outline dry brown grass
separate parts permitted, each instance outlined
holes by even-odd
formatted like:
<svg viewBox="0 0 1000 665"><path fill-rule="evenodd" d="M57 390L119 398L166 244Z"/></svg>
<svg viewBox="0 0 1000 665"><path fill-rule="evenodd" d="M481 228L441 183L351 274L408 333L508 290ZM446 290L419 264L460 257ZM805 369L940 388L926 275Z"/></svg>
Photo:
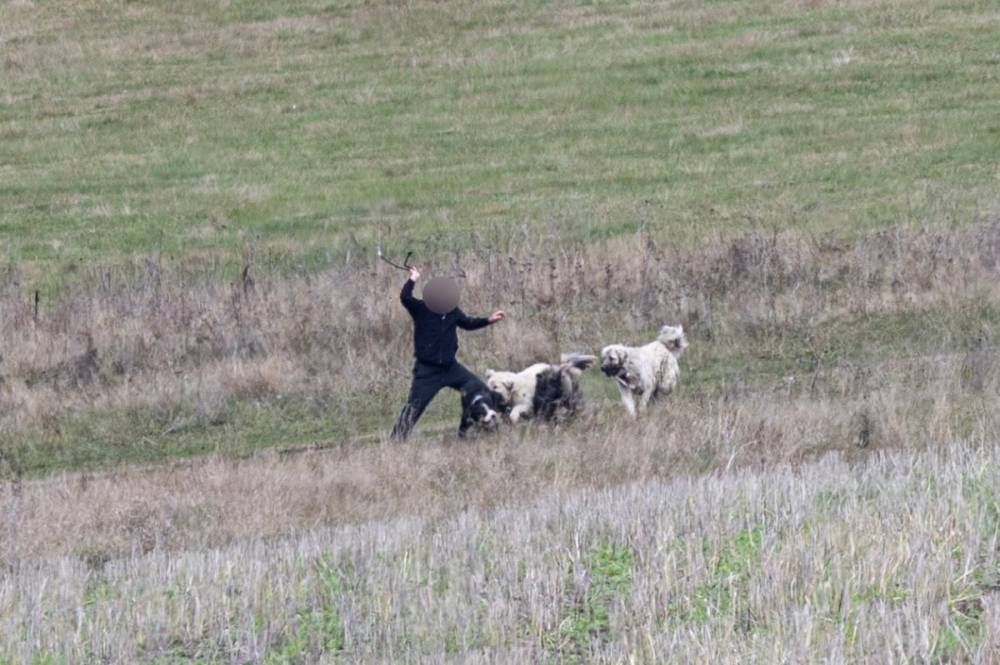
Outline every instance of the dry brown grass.
<svg viewBox="0 0 1000 665"><path fill-rule="evenodd" d="M947 322L951 313L989 306L1000 298L1000 226L994 223L949 230L898 228L853 242L762 232L717 240L695 248L656 244L641 235L582 247L550 240L533 249L508 238L509 251L468 250L438 261L433 268L465 277L464 308L475 313L502 306L512 314L509 322L463 339L463 356L479 371L487 366L515 368L571 350L592 351L611 341L640 341L662 322L683 323L694 340L689 365L722 367L751 357L786 361L832 354L847 362L865 351L850 345L879 344L888 358L915 353L963 351L991 333L987 319L976 329L958 329L952 325L906 340L887 339L878 317L920 317L931 311ZM112 413L144 406L163 410L166 429L180 407L209 420L232 399L272 400L280 396L400 400L409 372L409 323L396 298L402 274L377 263L358 263L321 274L284 278L263 276L251 262L247 278L231 284L196 284L149 260L132 271L93 275L55 304L43 302L36 316L33 300L18 289L13 271L0 298L0 337L6 341L0 360L0 432L57 431L66 415ZM449 256L442 248L426 248L437 257Z"/></svg>
<svg viewBox="0 0 1000 665"><path fill-rule="evenodd" d="M850 460L888 449L933 447L958 441L989 442L1000 436L1000 415L994 407L1000 384L995 358L942 354L909 362L821 371L804 386L789 381L766 389L732 387L717 399L679 399L646 421L630 422L619 408L593 404L578 422L555 430L536 425L469 443L448 440L395 446L385 441L345 444L322 450L268 451L248 460L214 458L147 468L133 467L107 473L66 474L41 480L6 483L0 487L0 563L52 556L77 556L97 564L129 553L214 547L236 541L288 535L299 530L413 516L437 520L467 509L486 510L518 503L540 495L741 468L801 463L836 450Z"/></svg>

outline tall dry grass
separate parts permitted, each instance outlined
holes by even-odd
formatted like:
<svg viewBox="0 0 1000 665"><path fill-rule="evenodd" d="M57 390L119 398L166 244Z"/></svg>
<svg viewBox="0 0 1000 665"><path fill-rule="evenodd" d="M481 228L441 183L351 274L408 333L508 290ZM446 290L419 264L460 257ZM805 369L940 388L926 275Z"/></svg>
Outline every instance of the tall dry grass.
<svg viewBox="0 0 1000 665"><path fill-rule="evenodd" d="M955 229L897 228L852 241L759 231L686 248L639 235L582 246L545 238L538 242L483 240L483 247L451 251L431 247L431 272L457 274L465 283L464 308L477 313L502 306L513 315L505 324L463 339L463 357L480 370L488 366L516 368L570 349L594 351L610 341L640 340L662 322L683 323L693 339L693 363L733 363L751 357L851 355L844 343L884 342L889 355L908 354L870 324L852 325L855 319L989 306L1000 297L1000 224L993 222ZM261 273L251 260L243 277L230 284L187 279L151 261L131 272L104 272L85 277L56 302L37 302L18 287L16 271L10 269L0 301L0 432L57 431L73 414L114 413L137 408L160 409L164 428L176 426L174 414L183 406L187 417L208 423L233 400L271 401L279 396L318 397L334 405L359 398L399 400L408 378L410 325L396 298L403 274L371 259L323 273L283 277ZM935 340L914 350L969 350L992 331L976 329L926 331ZM508 245L508 252L484 248Z"/></svg>
<svg viewBox="0 0 1000 665"><path fill-rule="evenodd" d="M640 422L629 421L620 407L591 403L577 422L553 430L539 425L482 437L472 442L426 440L405 445L366 441L317 450L271 450L243 460L219 457L147 467L132 466L102 473L69 473L43 479L0 483L0 564L54 556L76 556L98 566L115 557L150 552L216 547L240 540L283 536L301 529L336 526L411 516L438 520L465 509L487 510L550 493L743 468L804 463L835 450L851 461L890 449L929 448L960 441L989 442L1000 439L1000 375L995 356L976 361L977 374L971 373L968 356L944 354L903 363L821 371L805 385L783 382L758 391L735 387L718 396L677 399Z"/></svg>

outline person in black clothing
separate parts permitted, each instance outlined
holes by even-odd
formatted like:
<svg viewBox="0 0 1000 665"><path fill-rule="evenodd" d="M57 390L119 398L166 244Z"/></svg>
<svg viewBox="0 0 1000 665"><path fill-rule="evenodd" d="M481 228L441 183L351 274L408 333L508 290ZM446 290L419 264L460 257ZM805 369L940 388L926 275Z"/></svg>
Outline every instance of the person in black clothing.
<svg viewBox="0 0 1000 665"><path fill-rule="evenodd" d="M410 268L410 275L401 292L400 299L414 320L414 347L415 363L409 397L392 431L391 438L401 441L407 437L427 406L442 388L449 387L458 390L482 383L480 379L457 361L455 355L458 349L457 328L465 330L476 330L506 319L504 311L496 311L487 318L467 316L460 308L449 303L450 309L441 313L440 302L434 302L433 308L426 302L413 296L414 284L420 277L420 272L415 268ZM457 305L457 292L453 301ZM430 298L426 292L424 298Z"/></svg>

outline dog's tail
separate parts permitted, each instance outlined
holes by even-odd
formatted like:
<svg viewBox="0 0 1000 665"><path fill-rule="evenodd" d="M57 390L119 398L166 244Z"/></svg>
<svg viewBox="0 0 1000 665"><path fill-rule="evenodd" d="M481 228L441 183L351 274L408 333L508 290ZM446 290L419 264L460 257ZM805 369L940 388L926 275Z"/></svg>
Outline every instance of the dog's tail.
<svg viewBox="0 0 1000 665"><path fill-rule="evenodd" d="M682 326L673 326L665 325L660 329L657 340L662 344L678 358L683 354L688 345Z"/></svg>
<svg viewBox="0 0 1000 665"><path fill-rule="evenodd" d="M596 356L577 353L563 353L560 358L560 368L574 370L578 372L588 369L596 362L597 358Z"/></svg>

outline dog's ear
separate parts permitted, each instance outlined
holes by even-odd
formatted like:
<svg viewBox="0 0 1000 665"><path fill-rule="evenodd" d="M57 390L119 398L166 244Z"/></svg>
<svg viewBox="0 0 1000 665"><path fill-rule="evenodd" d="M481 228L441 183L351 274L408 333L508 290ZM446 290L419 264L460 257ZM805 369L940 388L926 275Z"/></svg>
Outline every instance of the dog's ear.
<svg viewBox="0 0 1000 665"><path fill-rule="evenodd" d="M492 369L487 368L485 372L485 377L488 379L493 376L493 374L496 372Z"/></svg>
<svg viewBox="0 0 1000 665"><path fill-rule="evenodd" d="M512 406L508 403L503 395L493 390L489 390L489 394L494 407L498 412L507 414Z"/></svg>

